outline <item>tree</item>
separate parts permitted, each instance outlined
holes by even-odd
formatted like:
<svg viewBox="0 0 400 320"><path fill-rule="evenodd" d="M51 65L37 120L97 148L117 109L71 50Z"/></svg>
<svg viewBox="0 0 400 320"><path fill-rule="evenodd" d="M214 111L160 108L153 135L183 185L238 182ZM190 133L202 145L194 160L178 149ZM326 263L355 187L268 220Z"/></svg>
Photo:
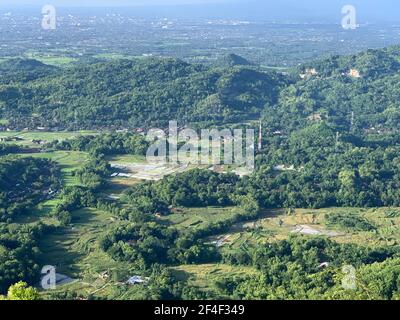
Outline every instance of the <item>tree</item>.
<svg viewBox="0 0 400 320"><path fill-rule="evenodd" d="M11 286L8 290L7 296L5 297L1 297L1 299L8 300L26 300L24 301L33 300L39 300L40 297L38 292L35 288L31 287L29 287L27 283L21 281Z"/></svg>

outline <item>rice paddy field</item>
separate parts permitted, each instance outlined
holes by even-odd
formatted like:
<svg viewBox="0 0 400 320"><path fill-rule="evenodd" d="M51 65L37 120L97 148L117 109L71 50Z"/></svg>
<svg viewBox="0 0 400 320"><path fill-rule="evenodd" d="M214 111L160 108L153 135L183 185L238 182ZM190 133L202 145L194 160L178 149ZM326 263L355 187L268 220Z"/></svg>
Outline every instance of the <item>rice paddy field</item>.
<svg viewBox="0 0 400 320"><path fill-rule="evenodd" d="M205 292L210 291L210 283L213 283L219 279L228 277L231 278L247 276L255 276L261 274L255 269L250 267L234 266L223 264L203 264L199 265L184 265L172 268L172 272L176 279L183 281L187 281L191 285Z"/></svg>
<svg viewBox="0 0 400 320"><path fill-rule="evenodd" d="M224 221L230 218L239 212L240 212L240 209L233 207L207 207L205 208L188 208L174 209L175 212L167 216L161 217L159 220L167 225L173 225L178 228L182 229L191 228L202 228L207 224L217 222Z"/></svg>
<svg viewBox="0 0 400 320"><path fill-rule="evenodd" d="M400 208L374 208L370 209L354 208L328 208L316 210L298 209L288 215L287 210L266 210L261 218L250 222L236 224L225 236L230 236L222 250L233 250L244 244L264 244L285 239L292 235L299 234L310 237L317 236L324 236L340 243L355 243L361 245L367 244L371 246L392 246L400 244ZM356 228L330 224L326 218L329 214L340 215L348 215L352 217L357 217L367 222L374 227L370 230L360 230Z"/></svg>
<svg viewBox="0 0 400 320"><path fill-rule="evenodd" d="M355 209L332 208L320 210L310 210L298 209L289 216L285 210L274 210L266 211L260 219L235 225L229 232L209 238L210 243L219 243L221 252L228 250L234 250L245 244L254 244L263 245L267 243L284 239L299 230L298 226L305 226L303 236L307 237L324 236L341 243L353 243L375 245L392 245L400 243L400 209L394 208L366 209ZM72 278L74 282L57 287L56 292L71 292L79 296L85 297L89 294L94 297L123 299L132 290L139 290L139 287L134 288L126 285L123 280L131 275L141 272L133 269L128 263L114 261L99 249L97 239L111 228L123 222L117 220L108 213L92 209L83 209L74 212L72 226L62 229L58 232L43 239L41 245L43 253L41 263L46 264L55 264L60 272ZM257 276L258 271L250 267L240 267L221 264L203 264L199 265L183 265L169 267L175 279L184 281L204 292L211 290L213 285L218 279L240 277L244 275ZM207 208L187 208L182 211L162 218L165 223L181 228L195 228L211 221L219 221L230 217L236 208L224 208L211 207ZM377 229L371 232L357 231L327 225L324 215L335 212L339 213L344 211L356 215L360 215L373 223ZM105 272L110 275L105 280L101 275ZM334 236L327 234L327 230L336 232ZM45 297L49 292L42 292Z"/></svg>
<svg viewBox="0 0 400 320"><path fill-rule="evenodd" d="M56 266L58 273L68 276L73 282L63 285L57 286L57 290L51 292L56 295L59 292L72 292L79 295L85 296L92 295L100 297L113 295L113 291L116 296L120 295L119 287L124 287L124 283L119 280L127 279L128 275L135 272L128 263L116 262L100 249L98 243L98 239L112 228L122 223L113 217L108 213L95 209L86 208L73 212L72 222L71 226L61 228L57 231L44 237L39 244L42 252L40 259L41 265L51 265ZM111 276L106 278L102 277L105 272ZM45 291L42 293L44 297L50 293Z"/></svg>

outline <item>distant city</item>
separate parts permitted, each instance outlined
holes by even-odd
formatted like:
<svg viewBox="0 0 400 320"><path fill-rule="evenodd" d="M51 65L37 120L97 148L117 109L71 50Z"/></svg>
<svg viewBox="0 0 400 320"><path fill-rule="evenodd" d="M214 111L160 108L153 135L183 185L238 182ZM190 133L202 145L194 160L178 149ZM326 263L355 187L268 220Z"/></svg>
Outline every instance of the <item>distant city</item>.
<svg viewBox="0 0 400 320"><path fill-rule="evenodd" d="M180 58L190 62L211 62L228 53L234 53L242 56L255 63L263 66L284 68L334 54L350 54L373 48L380 48L400 43L400 25L386 24L361 24L357 30L345 30L341 27L339 14L337 24L330 23L322 24L291 21L282 22L195 18L140 17L131 10L124 13L122 9L102 10L62 8L57 14L57 30L42 30L41 25L41 11L32 9L7 11L3 8L0 12L0 57L5 58L18 56L41 59L64 58L66 62L86 58L95 59L146 56L170 56Z"/></svg>

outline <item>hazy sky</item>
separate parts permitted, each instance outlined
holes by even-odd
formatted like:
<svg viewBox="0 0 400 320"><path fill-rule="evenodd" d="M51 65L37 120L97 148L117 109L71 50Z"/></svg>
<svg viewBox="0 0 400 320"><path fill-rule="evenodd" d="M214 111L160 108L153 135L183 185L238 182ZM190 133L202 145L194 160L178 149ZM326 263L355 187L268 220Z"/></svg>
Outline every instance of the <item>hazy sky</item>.
<svg viewBox="0 0 400 320"><path fill-rule="evenodd" d="M262 4L260 3L275 5L281 3L290 3L294 5L315 5L320 4L328 6L334 3L335 4L341 3L343 5L347 4L364 3L369 6L379 5L381 4L385 6L390 4L392 6L392 10L396 10L400 8L398 0L321 0L0 0L0 5L6 4L8 5L12 4L16 5L27 4L34 5L48 4L68 6L113 6L120 5L124 6L139 5L168 5L214 3L219 3L223 2L228 3L236 3L234 2L248 3L253 6L255 3Z"/></svg>
<svg viewBox="0 0 400 320"><path fill-rule="evenodd" d="M120 6L143 5L171 5L192 4L207 3L230 2L234 2L237 0L2 0L0 3L9 5L14 4L12 5L27 4L31 5L40 4L49 4L67 6Z"/></svg>
<svg viewBox="0 0 400 320"><path fill-rule="evenodd" d="M162 5L162 12L191 17L197 16L210 17L254 19L294 19L313 20L318 19L336 21L341 14L341 8L345 5L353 5L356 7L358 16L362 22L371 22L386 21L400 24L400 0L0 0L0 8L5 6L16 5L23 8L23 4L32 5L38 5L50 4L61 7L104 6L112 7L119 6L140 6L143 8L150 8L155 5ZM171 5L182 5L185 4L204 4L190 9L189 7L179 8Z"/></svg>

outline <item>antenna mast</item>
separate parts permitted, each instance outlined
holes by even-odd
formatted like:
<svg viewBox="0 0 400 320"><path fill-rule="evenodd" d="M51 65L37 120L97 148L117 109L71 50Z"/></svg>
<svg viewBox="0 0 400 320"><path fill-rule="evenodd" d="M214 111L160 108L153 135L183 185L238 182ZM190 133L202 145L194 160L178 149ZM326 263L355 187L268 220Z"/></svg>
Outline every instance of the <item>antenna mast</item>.
<svg viewBox="0 0 400 320"><path fill-rule="evenodd" d="M262 122L260 119L259 128L259 132L258 147L258 151L261 152L263 146L262 139L263 138L262 135Z"/></svg>

